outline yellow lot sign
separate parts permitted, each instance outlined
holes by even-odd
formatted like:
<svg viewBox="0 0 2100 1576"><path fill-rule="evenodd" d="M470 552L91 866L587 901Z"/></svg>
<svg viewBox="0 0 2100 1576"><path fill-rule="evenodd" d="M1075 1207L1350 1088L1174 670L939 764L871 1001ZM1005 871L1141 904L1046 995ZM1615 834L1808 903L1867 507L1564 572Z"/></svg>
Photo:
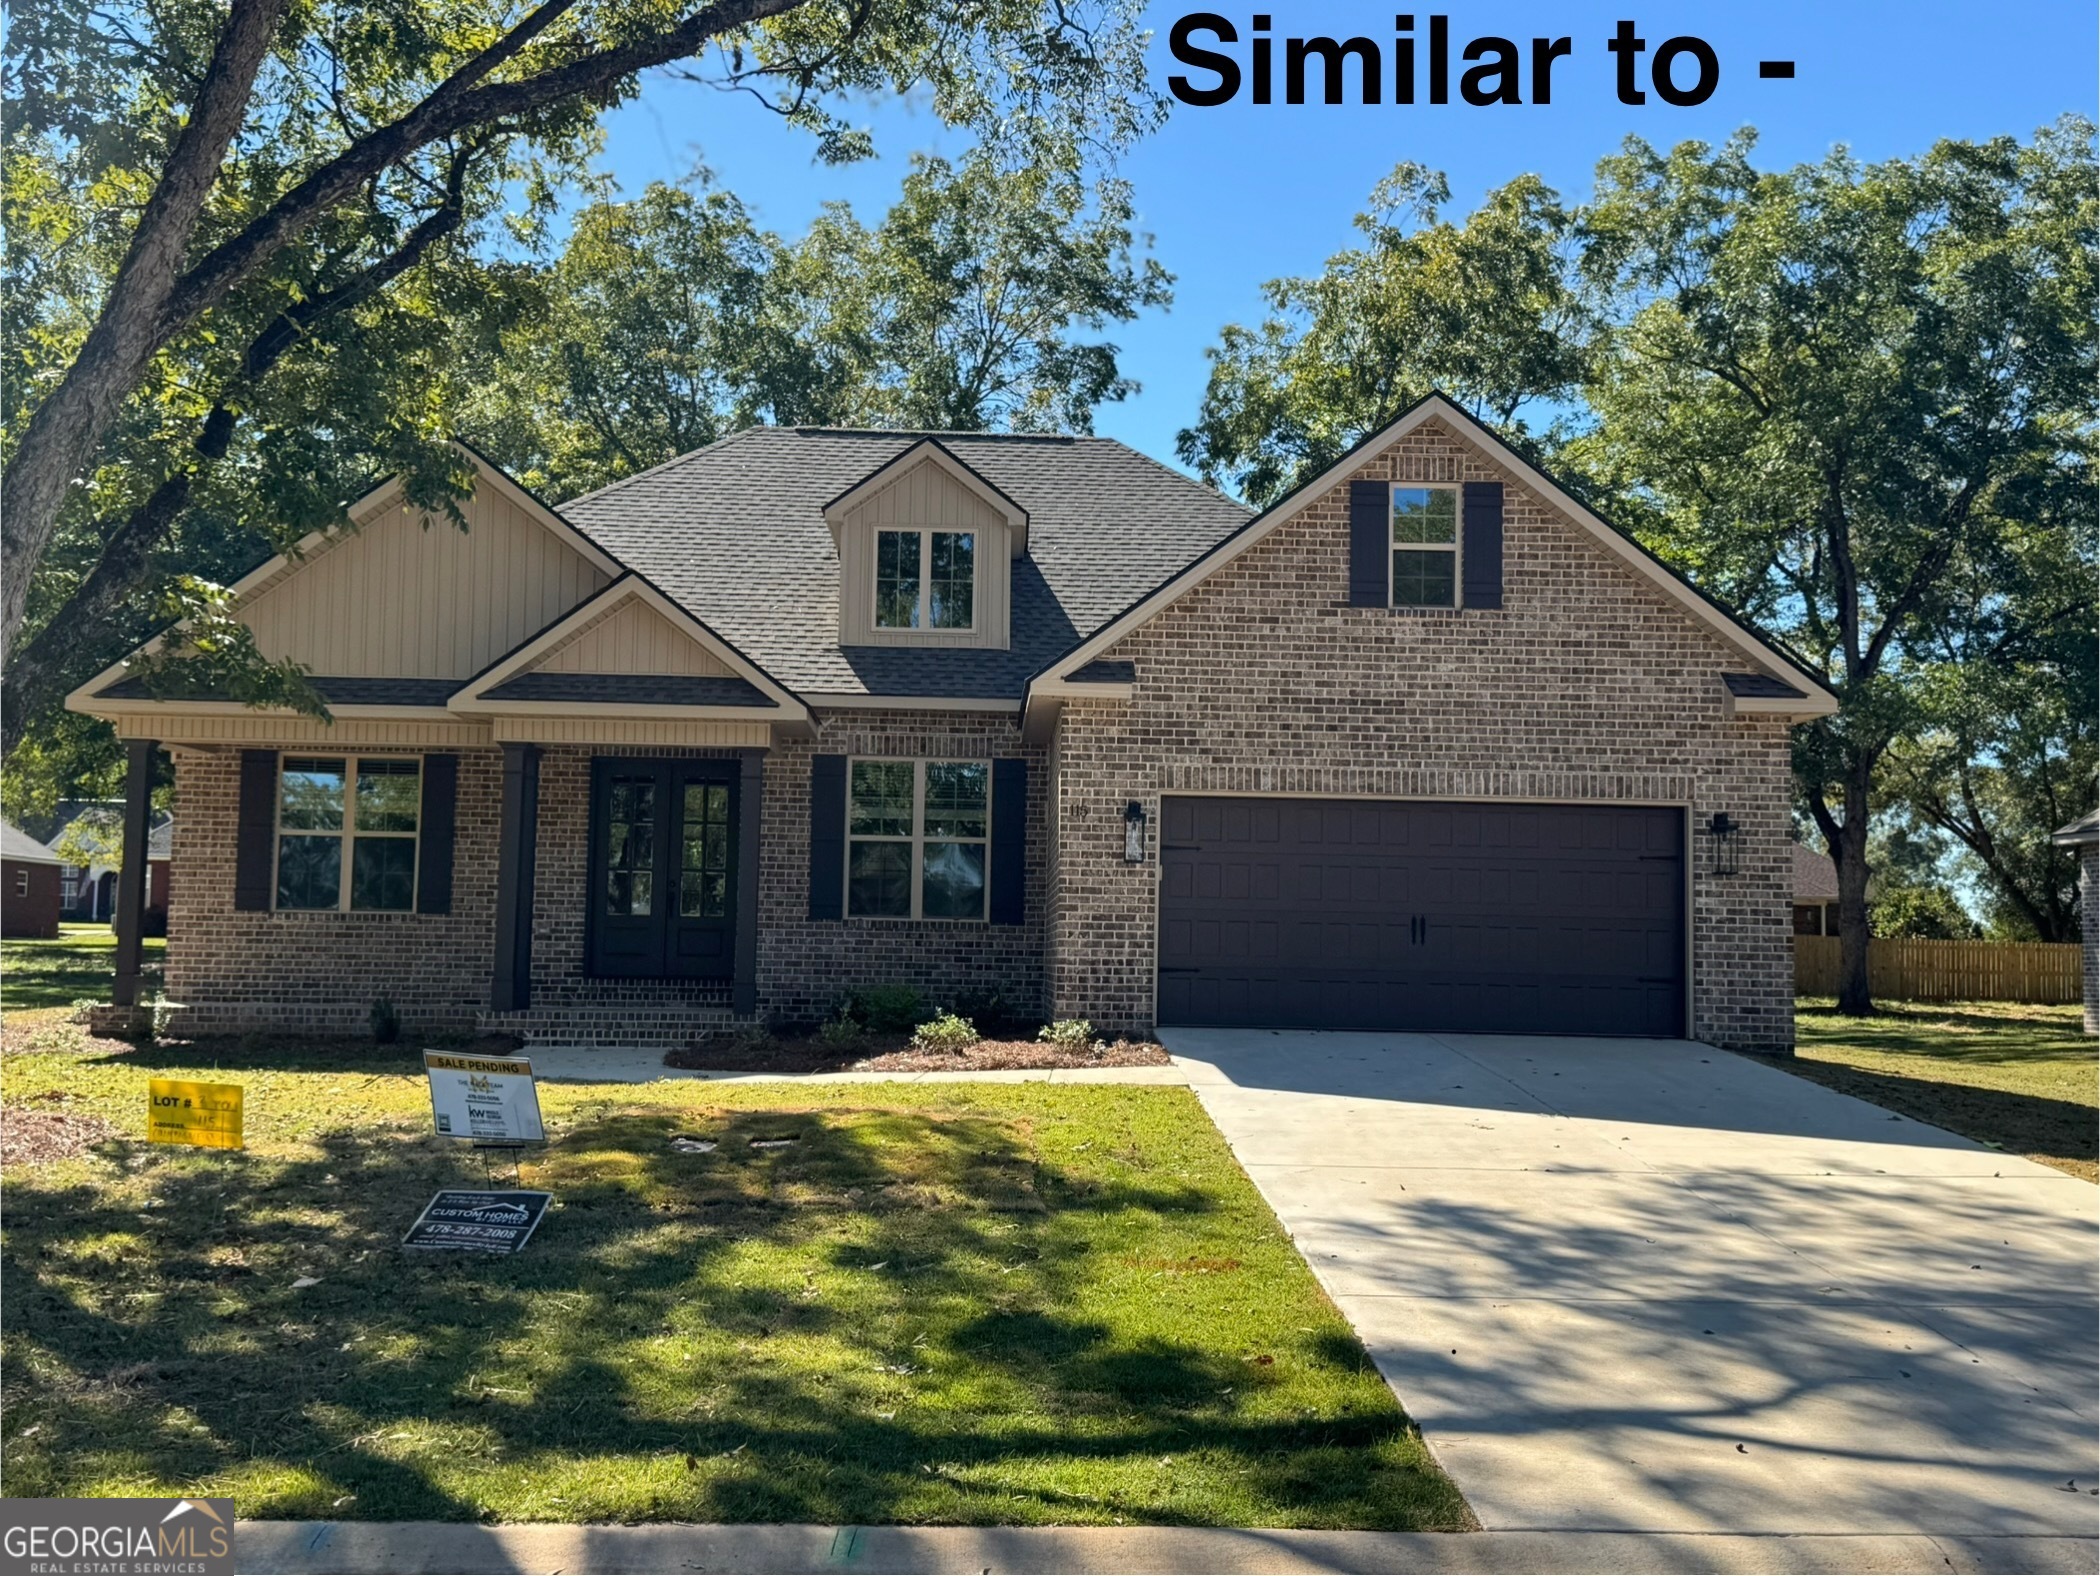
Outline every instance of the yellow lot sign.
<svg viewBox="0 0 2100 1576"><path fill-rule="evenodd" d="M153 1079L149 1085L148 1138L150 1142L233 1149L243 1149L243 1088L236 1085Z"/></svg>

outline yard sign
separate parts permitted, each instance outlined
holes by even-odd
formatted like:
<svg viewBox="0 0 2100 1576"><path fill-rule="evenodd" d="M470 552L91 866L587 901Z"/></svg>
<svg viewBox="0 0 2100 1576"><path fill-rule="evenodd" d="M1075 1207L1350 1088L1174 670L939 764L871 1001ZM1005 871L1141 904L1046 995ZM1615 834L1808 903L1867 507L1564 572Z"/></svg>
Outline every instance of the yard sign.
<svg viewBox="0 0 2100 1576"><path fill-rule="evenodd" d="M495 1144L544 1142L545 1138L530 1059L482 1057L427 1051L424 1056L438 1135Z"/></svg>
<svg viewBox="0 0 2100 1576"><path fill-rule="evenodd" d="M243 1148L243 1086L162 1079L149 1081L148 1138L151 1143L176 1144L239 1150Z"/></svg>

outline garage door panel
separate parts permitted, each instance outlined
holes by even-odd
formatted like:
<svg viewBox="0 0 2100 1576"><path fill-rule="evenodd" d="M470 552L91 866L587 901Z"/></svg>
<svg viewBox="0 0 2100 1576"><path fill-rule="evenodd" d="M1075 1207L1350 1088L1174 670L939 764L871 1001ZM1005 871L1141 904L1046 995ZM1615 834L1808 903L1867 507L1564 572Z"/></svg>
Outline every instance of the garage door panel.
<svg viewBox="0 0 2100 1576"><path fill-rule="evenodd" d="M1673 1034L1681 1033L1684 989L1682 812L1667 808L1292 800L1189 800L1165 799L1159 1011L1161 1022L1462 1031Z"/></svg>

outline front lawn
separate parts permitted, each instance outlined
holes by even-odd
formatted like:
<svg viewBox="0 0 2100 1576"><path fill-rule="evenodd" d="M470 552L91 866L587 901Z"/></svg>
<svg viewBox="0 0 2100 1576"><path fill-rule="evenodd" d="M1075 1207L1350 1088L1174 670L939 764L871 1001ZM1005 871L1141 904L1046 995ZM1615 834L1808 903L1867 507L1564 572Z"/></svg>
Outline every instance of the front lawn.
<svg viewBox="0 0 2100 1576"><path fill-rule="evenodd" d="M435 1187L482 1184L478 1158L431 1136L426 1089L412 1054L348 1044L281 1052L255 1040L121 1053L46 1014L8 1024L6 1106L109 1121L123 1135L74 1158L8 1167L1 1310L7 1491L15 1496L232 1494L243 1517L1222 1525L1460 1529L1469 1513L1187 1090L1047 1085L548 1085L541 1094L553 1143L524 1165L524 1185L552 1190L557 1205L518 1258L405 1254L398 1239ZM150 1148L137 1141L152 1073L243 1083L249 1150L233 1155Z"/></svg>
<svg viewBox="0 0 2100 1576"><path fill-rule="evenodd" d="M1839 1090L2092 1181L2100 1180L2100 1068L2094 1038L2082 1030L2080 1007L2002 1003L1885 1003L1873 1017L1841 1016L1827 1000L1800 1003L1796 1014L1797 1054L1788 1069Z"/></svg>
<svg viewBox="0 0 2100 1576"><path fill-rule="evenodd" d="M64 923L57 939L8 939L0 943L0 1010L11 1013L21 1010L68 1006L84 997L106 1002L110 996L115 964L115 935L105 924ZM165 951L165 938L145 938L142 945L142 973L148 997L156 989Z"/></svg>

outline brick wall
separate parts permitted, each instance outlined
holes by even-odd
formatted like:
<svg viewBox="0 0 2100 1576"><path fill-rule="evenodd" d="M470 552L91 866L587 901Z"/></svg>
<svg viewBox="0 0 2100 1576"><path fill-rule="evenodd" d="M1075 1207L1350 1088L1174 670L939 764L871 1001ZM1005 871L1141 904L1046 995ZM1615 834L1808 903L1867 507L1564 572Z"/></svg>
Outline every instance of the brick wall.
<svg viewBox="0 0 2100 1576"><path fill-rule="evenodd" d="M452 913L237 912L233 907L240 751L174 748L176 819L171 861L181 872L171 883L165 995L183 1008L174 1021L184 1033L223 1032L266 1026L317 1032L365 1032L373 999L385 995L396 1005L408 1035L470 1030L487 997L491 972L497 833L501 786L501 753L492 749L459 753Z"/></svg>
<svg viewBox="0 0 2100 1576"><path fill-rule="evenodd" d="M2079 849L2082 935L2083 1019L2085 1030L2100 1031L2100 845L2088 843Z"/></svg>
<svg viewBox="0 0 2100 1576"><path fill-rule="evenodd" d="M1778 718L1727 719L1719 671L1746 669L1746 661L1471 446L1430 422L1360 468L1353 479L1505 482L1504 609L1430 613L1347 606L1348 526L1346 481L1107 653L1137 664L1134 702L1071 702L1059 723L1051 1010L1121 1030L1150 1025L1154 986L1158 802L1163 793L1237 792L1689 804L1696 822L1724 809L1742 826L1739 875L1694 877L1692 1034L1731 1047L1780 1052L1792 1046L1788 723ZM1122 806L1132 798L1148 807L1152 845L1143 866L1123 862ZM1688 850L1697 870L1704 839Z"/></svg>

